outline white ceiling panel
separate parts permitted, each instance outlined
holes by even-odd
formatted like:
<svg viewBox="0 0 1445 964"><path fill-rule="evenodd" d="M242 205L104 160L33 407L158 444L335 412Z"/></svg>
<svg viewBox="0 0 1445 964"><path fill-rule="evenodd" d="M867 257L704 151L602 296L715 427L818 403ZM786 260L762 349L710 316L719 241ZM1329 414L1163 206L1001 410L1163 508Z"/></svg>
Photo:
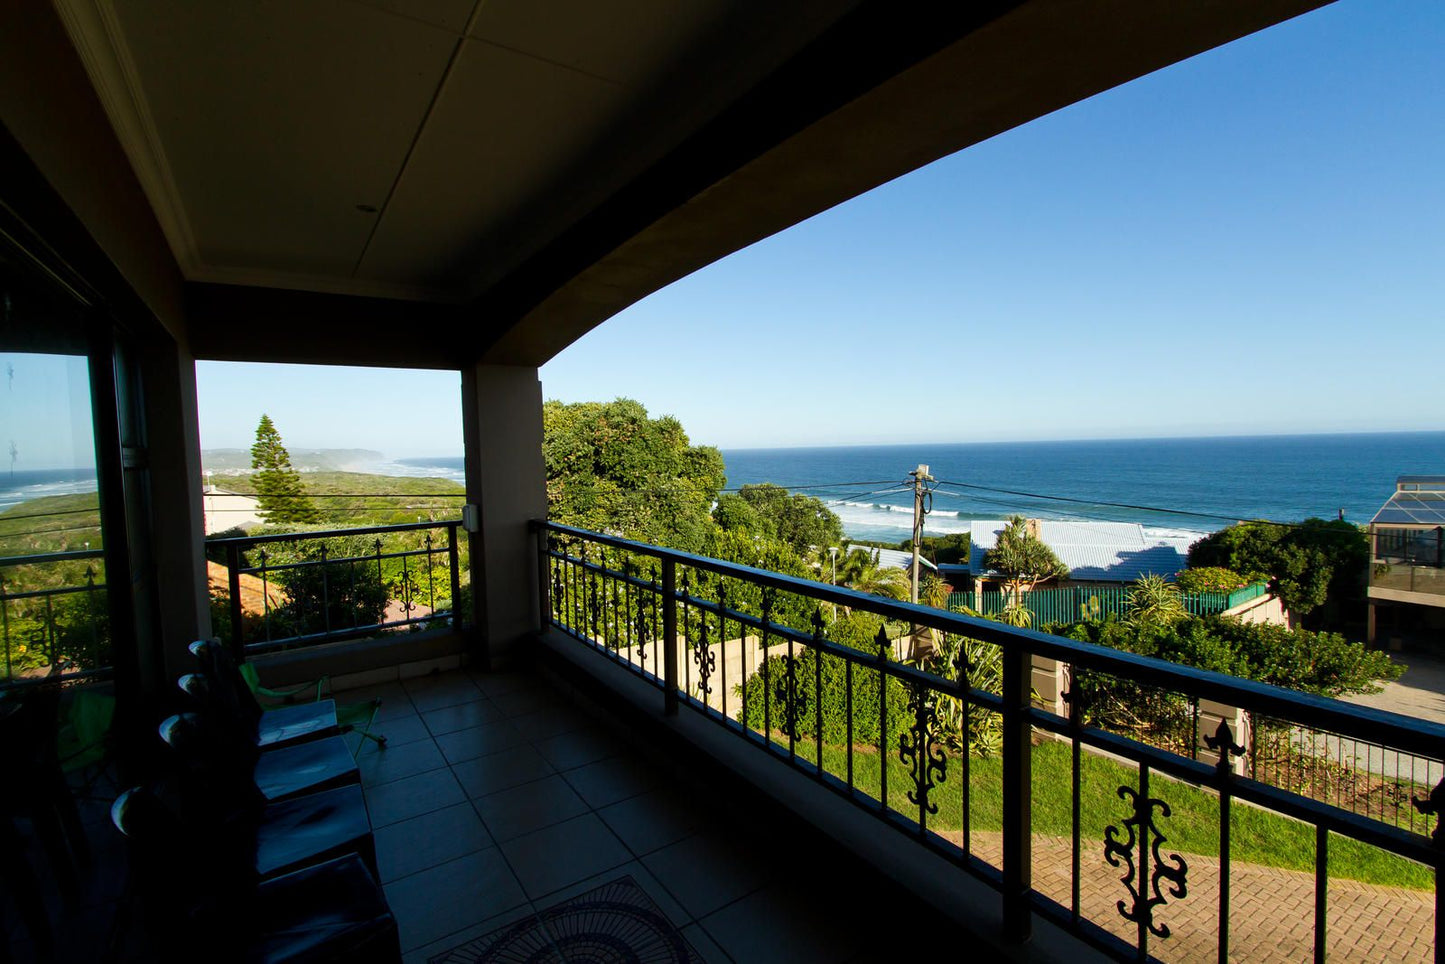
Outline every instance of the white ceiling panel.
<svg viewBox="0 0 1445 964"><path fill-rule="evenodd" d="M423 22L351 0L228 0L218 3L184 0L115 0L115 9L157 137L169 163L202 268L348 277L378 216L358 210L358 205L382 207L454 48L455 35Z"/></svg>
<svg viewBox="0 0 1445 964"><path fill-rule="evenodd" d="M678 2L674 0L633 0L601 3L590 0L537 0L522 2L487 2L481 9L470 35L546 60L625 85L636 86L651 82L728 14L733 5L720 2Z"/></svg>
<svg viewBox="0 0 1445 964"><path fill-rule="evenodd" d="M591 76L481 41L468 41L436 104L358 273L384 281L434 285L462 285L479 269L470 259L480 257L484 240L502 243L489 234L527 204L550 192L565 194L570 188L557 182L629 103L629 91Z"/></svg>
<svg viewBox="0 0 1445 964"><path fill-rule="evenodd" d="M459 35L465 30L468 20L478 3L484 3L488 0L349 0L355 3L385 11L391 14L412 19L438 27Z"/></svg>

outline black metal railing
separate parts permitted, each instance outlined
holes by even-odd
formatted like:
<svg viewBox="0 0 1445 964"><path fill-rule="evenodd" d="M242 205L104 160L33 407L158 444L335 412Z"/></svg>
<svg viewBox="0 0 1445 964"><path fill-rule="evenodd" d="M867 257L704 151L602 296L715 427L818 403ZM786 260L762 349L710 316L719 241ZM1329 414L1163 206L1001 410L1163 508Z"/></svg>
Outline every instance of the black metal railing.
<svg viewBox="0 0 1445 964"><path fill-rule="evenodd" d="M48 553L0 558L0 639L3 643L3 660L0 664L0 686L41 678L84 678L108 674L112 667L109 626L101 549Z"/></svg>
<svg viewBox="0 0 1445 964"><path fill-rule="evenodd" d="M659 688L666 712L698 712L999 889L1006 938L1026 940L1040 914L1114 956L1144 960L1244 956L1267 945L1290 956L1323 958L1331 940L1348 940L1351 954L1399 957L1409 949L1441 959L1440 877L1445 845L1437 814L1444 805L1445 726L811 581L553 524L537 524L542 624L582 642ZM1429 765L1409 803L1411 823L1341 805L1327 795L1238 772L1245 739L1222 717L1213 731L1189 737L1213 754L1166 748L1092 724L1087 700L1099 691L1083 679L1121 681L1192 707L1197 728L1200 701L1233 707L1293 734L1328 734ZM1330 885L1341 878L1381 882L1379 901L1405 900L1416 887L1414 934L1382 929L1331 935ZM1260 865L1279 869L1310 923L1303 945L1277 892L1266 912L1243 915L1230 886L1251 886ZM1066 663L1074 675L1060 713L1040 707L1030 680L1035 656ZM932 651L906 662L898 656L908 648ZM824 619L834 605L848 615L831 623ZM1315 736L1294 747L1308 754Z"/></svg>
<svg viewBox="0 0 1445 964"><path fill-rule="evenodd" d="M212 592L213 605L224 609L220 633L233 646L252 654L321 644L393 631L410 631L441 624L461 625L462 562L458 536L460 520L214 539L207 542L208 555L223 558L227 576L225 592Z"/></svg>

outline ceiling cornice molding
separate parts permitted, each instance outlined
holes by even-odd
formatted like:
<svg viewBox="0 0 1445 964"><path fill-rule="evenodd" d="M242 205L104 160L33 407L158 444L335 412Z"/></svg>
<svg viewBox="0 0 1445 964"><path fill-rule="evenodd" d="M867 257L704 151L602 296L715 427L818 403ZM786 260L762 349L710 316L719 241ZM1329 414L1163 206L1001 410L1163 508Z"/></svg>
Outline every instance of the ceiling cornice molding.
<svg viewBox="0 0 1445 964"><path fill-rule="evenodd" d="M439 304L461 304L466 300L462 294L451 290L365 279L349 278L215 265L198 265L186 273L188 280L195 282L257 288L269 288L337 295Z"/></svg>
<svg viewBox="0 0 1445 964"><path fill-rule="evenodd" d="M160 137L141 88L138 73L120 27L118 16L109 0L54 0L55 6L137 178L184 276L191 277L201 266L195 239Z"/></svg>

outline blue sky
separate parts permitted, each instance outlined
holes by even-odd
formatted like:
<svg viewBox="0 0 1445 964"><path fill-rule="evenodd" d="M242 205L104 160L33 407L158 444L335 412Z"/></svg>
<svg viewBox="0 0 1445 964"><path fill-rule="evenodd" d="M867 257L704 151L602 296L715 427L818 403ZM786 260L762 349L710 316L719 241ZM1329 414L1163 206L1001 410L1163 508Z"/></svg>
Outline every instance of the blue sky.
<svg viewBox="0 0 1445 964"><path fill-rule="evenodd" d="M93 468L95 464L87 362L82 358L60 355L0 352L0 472L69 468Z"/></svg>
<svg viewBox="0 0 1445 964"><path fill-rule="evenodd" d="M541 370L546 397L574 401L629 396L679 418L695 441L729 447L1429 429L1445 428L1445 310L1445 5L1436 0L1344 1L1077 104L922 169L720 261L638 303L579 341ZM382 384L376 376L203 364L199 368L204 446L249 445L263 395L289 445L378 448L396 457L460 450L456 377L423 372Z"/></svg>

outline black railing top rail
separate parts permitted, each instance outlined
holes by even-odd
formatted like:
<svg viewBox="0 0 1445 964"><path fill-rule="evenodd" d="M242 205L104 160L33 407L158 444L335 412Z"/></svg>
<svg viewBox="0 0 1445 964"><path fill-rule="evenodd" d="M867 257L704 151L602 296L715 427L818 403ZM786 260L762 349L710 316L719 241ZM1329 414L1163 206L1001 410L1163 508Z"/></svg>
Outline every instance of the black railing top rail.
<svg viewBox="0 0 1445 964"><path fill-rule="evenodd" d="M0 557L0 568L55 562L102 558L105 554L101 548L85 550L63 551L22 556Z"/></svg>
<svg viewBox="0 0 1445 964"><path fill-rule="evenodd" d="M1022 645L1027 651L1079 667L1131 679L1150 685L1170 688L1301 724L1439 760L1445 759L1445 725L1183 665L916 604L901 602L844 588L537 519L534 525L552 532L768 587L870 612L882 616L1010 648Z"/></svg>
<svg viewBox="0 0 1445 964"><path fill-rule="evenodd" d="M14 593L0 592L0 599L12 601L36 598L41 598L103 590L107 587L102 583L88 583L85 584L19 592Z"/></svg>
<svg viewBox="0 0 1445 964"><path fill-rule="evenodd" d="M360 556L336 556L323 559L315 559L292 563L270 563L263 565L238 567L237 571L243 574L252 575L264 572L268 573L310 568L325 565L339 565L358 562L373 563L380 559L414 558L421 556L447 555L450 550L447 544L443 543L429 548L393 551L380 551Z"/></svg>
<svg viewBox="0 0 1445 964"><path fill-rule="evenodd" d="M206 540L206 546L235 546L244 548L261 544L294 541L304 539L336 538L368 534L379 534L453 527L462 525L461 519L448 519L431 522L409 523L379 526L371 526L326 530L233 537Z"/></svg>

